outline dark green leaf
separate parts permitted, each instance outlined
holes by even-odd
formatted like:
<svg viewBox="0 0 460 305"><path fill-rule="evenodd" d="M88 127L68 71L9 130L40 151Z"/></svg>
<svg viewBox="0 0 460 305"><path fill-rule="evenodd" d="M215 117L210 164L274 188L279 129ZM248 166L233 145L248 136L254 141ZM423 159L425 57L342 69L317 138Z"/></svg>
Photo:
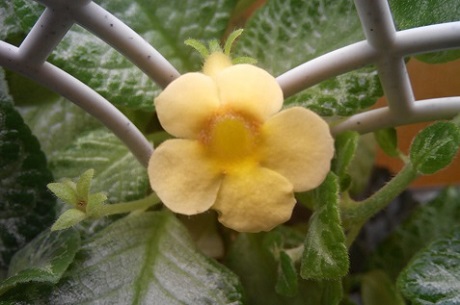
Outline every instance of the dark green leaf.
<svg viewBox="0 0 460 305"><path fill-rule="evenodd" d="M460 227L457 227L452 233L442 238L436 240L425 249L417 254L398 278L398 286L406 298L410 300L414 305L435 304L443 305L446 304L460 304Z"/></svg>
<svg viewBox="0 0 460 305"><path fill-rule="evenodd" d="M455 21L459 21L460 11L460 2L453 0L445 0L441 1L435 0L391 0L389 1L394 18L398 28L402 30L412 28L441 23ZM454 60L460 57L460 53L459 49L454 51L447 51L421 55L417 58L430 63L439 63Z"/></svg>
<svg viewBox="0 0 460 305"><path fill-rule="evenodd" d="M280 251L278 275L276 284L275 289L278 294L286 296L291 297L295 296L298 292L298 276L296 268L293 261L285 251Z"/></svg>
<svg viewBox="0 0 460 305"><path fill-rule="evenodd" d="M13 108L11 100L7 94L3 79L3 74L0 69L0 270L5 268L14 253L43 230L50 226L55 216L55 198L47 191L46 184L52 181L52 176L47 167L47 163L44 155L41 151L37 139L33 136L17 111Z"/></svg>
<svg viewBox="0 0 460 305"><path fill-rule="evenodd" d="M423 174L431 174L440 170L450 164L457 153L460 143L460 128L451 122L436 122L423 130L417 135L412 143L410 150L410 159L416 169Z"/></svg>
<svg viewBox="0 0 460 305"><path fill-rule="evenodd" d="M241 294L238 279L224 267L199 253L195 248L184 228L171 213L155 213L149 212L123 218L96 234L84 243L73 264L59 284L54 289L49 299L49 304L87 304L91 303L122 304L241 304Z"/></svg>
<svg viewBox="0 0 460 305"><path fill-rule="evenodd" d="M106 192L110 202L117 202L128 201L142 198L146 194L149 188L148 181L145 168L139 163L127 148L116 136L104 129L99 129L79 137L75 141L68 149L56 152L50 161L50 165L56 178L73 178L81 175L84 170L91 168L95 170L95 177L92 183L92 192Z"/></svg>
<svg viewBox="0 0 460 305"><path fill-rule="evenodd" d="M65 231L55 232L45 231L39 235L22 249L16 253L11 262L9 269L9 277L0 284L0 295L17 285L33 282L43 282L52 284L56 284L60 279L72 261L80 246L80 236L75 230L70 229Z"/></svg>
<svg viewBox="0 0 460 305"><path fill-rule="evenodd" d="M349 175L347 173L348 168L355 154L357 147L358 147L359 135L357 132L352 131L349 131L342 133L335 138L335 156L332 162L332 171L339 177L340 181L341 189L346 190L351 182Z"/></svg>
<svg viewBox="0 0 460 305"><path fill-rule="evenodd" d="M304 280L297 276L298 286L298 294L291 297L284 296L277 293L275 289L277 282L277 271L280 265L275 258L274 254L286 241L286 235L281 233L277 229L268 233L250 234L240 234L232 244L230 251L226 260L227 265L240 277L247 296L247 302L244 304L259 305L278 305L282 304L297 305L313 304L318 305L335 305L339 303L342 298L342 287L340 281L318 281Z"/></svg>
<svg viewBox="0 0 460 305"><path fill-rule="evenodd" d="M397 133L395 128L384 128L386 129L381 129L375 132L374 134L377 141L377 142L382 150L388 155L392 157L396 157L399 156L399 152L397 142Z"/></svg>
<svg viewBox="0 0 460 305"><path fill-rule="evenodd" d="M347 249L345 245L345 236L341 224L339 212L339 189L337 177L331 172L323 183L315 192L315 209L313 214L310 219L308 232L304 243L305 247L301 263L301 269L300 274L303 278L320 280L327 279L339 279L347 274L349 266L349 262Z"/></svg>
<svg viewBox="0 0 460 305"><path fill-rule="evenodd" d="M363 39L364 37L357 13L352 2L347 0L325 1L274 0L269 2L261 9L255 15L248 23L244 32L237 46L239 53L250 56L257 59L259 64L275 75L280 74L318 56ZM368 107L374 104L383 93L374 67L366 67L326 81L286 100L284 104L288 106L297 105L307 107L324 116L330 116L335 115L348 116Z"/></svg>
<svg viewBox="0 0 460 305"><path fill-rule="evenodd" d="M386 273L380 270L374 270L369 272L362 276L361 281L361 293L363 305L405 305L404 301L402 297L391 280Z"/></svg>
<svg viewBox="0 0 460 305"><path fill-rule="evenodd" d="M399 227L379 247L372 260L374 266L386 271L394 279L417 251L426 246L432 241L448 233L457 224L460 217L460 189L450 188L445 190L436 198L430 202L422 206L412 214L410 218Z"/></svg>

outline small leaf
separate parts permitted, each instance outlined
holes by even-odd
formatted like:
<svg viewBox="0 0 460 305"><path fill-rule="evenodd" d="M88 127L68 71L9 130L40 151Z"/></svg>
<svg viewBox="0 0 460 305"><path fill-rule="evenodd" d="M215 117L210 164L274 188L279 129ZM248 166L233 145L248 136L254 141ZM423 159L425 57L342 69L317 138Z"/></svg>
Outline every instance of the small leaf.
<svg viewBox="0 0 460 305"><path fill-rule="evenodd" d="M47 185L48 189L54 193L59 199L68 204L75 207L78 203L78 199L75 187L76 186L72 187L72 185L68 183L59 182L57 183L50 183Z"/></svg>
<svg viewBox="0 0 460 305"><path fill-rule="evenodd" d="M460 227L456 227L451 234L436 240L427 248L418 253L400 275L397 282L399 288L405 297L411 301L414 305L431 304L458 304L460 299Z"/></svg>
<svg viewBox="0 0 460 305"><path fill-rule="evenodd" d="M298 292L298 276L296 268L293 261L285 251L280 251L278 275L276 284L275 288L277 293L286 296L291 297L295 296Z"/></svg>
<svg viewBox="0 0 460 305"><path fill-rule="evenodd" d="M361 281L361 294L363 302L363 305L405 305L404 301L402 297L391 280L386 273L380 270L374 270L369 272L362 276Z"/></svg>
<svg viewBox="0 0 460 305"><path fill-rule="evenodd" d="M341 189L344 190L349 186L350 182L350 178L347 174L348 168L355 154L357 147L358 147L359 135L357 132L352 131L348 131L338 135L335 139L335 156L332 162L332 169L334 173L338 176L341 181Z"/></svg>
<svg viewBox="0 0 460 305"><path fill-rule="evenodd" d="M11 99L6 92L6 85L3 78L3 70L0 69L0 270L5 268L14 253L42 231L50 226L55 217L55 199L45 186L54 179L48 169L45 156L41 150L38 141L31 133L19 114L13 107Z"/></svg>
<svg viewBox="0 0 460 305"><path fill-rule="evenodd" d="M77 183L76 184L76 190L80 200L85 200L83 201L88 202L89 198L88 199L91 185L91 181L93 178L94 174L94 170L92 169L88 169L80 176Z"/></svg>
<svg viewBox="0 0 460 305"><path fill-rule="evenodd" d="M57 152L51 160L50 165L56 178L75 177L80 176L82 168L93 168L96 173L91 185L92 191L97 192L103 192L107 193L111 202L119 202L135 200L144 197L149 188L148 181L145 168L138 162L128 149L116 136L104 129L99 129L79 137L75 141L72 146L64 150Z"/></svg>
<svg viewBox="0 0 460 305"><path fill-rule="evenodd" d="M8 278L0 283L0 295L4 293L8 290L18 285L36 282L55 284L59 281L65 271L73 260L76 253L80 246L80 235L74 230L65 230L67 231L55 232L44 231L22 249L16 253L11 262Z"/></svg>
<svg viewBox="0 0 460 305"><path fill-rule="evenodd" d="M341 224L338 205L339 201L339 189L337 177L331 172L323 183L315 192L315 209L309 223L309 227L306 238L304 243L305 247L301 263L300 275L306 279L314 279L318 280L329 279L339 279L347 274L349 265L348 254L345 244L345 236Z"/></svg>
<svg viewBox="0 0 460 305"><path fill-rule="evenodd" d="M388 155L392 157L398 157L400 152L399 153L397 142L397 133L395 128L384 128L386 129L381 129L375 132L374 134L378 144L383 151Z"/></svg>
<svg viewBox="0 0 460 305"><path fill-rule="evenodd" d="M87 214L84 212L77 209L69 209L60 215L59 217L56 221L51 228L51 231L54 231L63 230L73 226L85 219L87 218Z"/></svg>
<svg viewBox="0 0 460 305"><path fill-rule="evenodd" d="M410 159L417 170L423 174L431 174L437 172L451 163L457 152L460 145L460 128L451 122L436 122L423 130L417 135L412 143L410 150Z"/></svg>
<svg viewBox="0 0 460 305"><path fill-rule="evenodd" d="M159 213L148 212L122 218L88 239L83 245L74 262L64 277L53 290L47 304L73 305L95 303L116 304L242 304L242 297L237 277L221 265L199 253L194 247L186 231L172 214L163 212Z"/></svg>

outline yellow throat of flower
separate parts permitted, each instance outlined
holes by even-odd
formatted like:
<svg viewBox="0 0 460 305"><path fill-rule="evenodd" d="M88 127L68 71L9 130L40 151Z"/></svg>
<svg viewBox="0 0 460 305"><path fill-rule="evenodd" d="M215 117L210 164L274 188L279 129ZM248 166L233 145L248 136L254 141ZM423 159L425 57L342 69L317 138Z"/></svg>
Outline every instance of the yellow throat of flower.
<svg viewBox="0 0 460 305"><path fill-rule="evenodd" d="M229 113L219 114L212 118L203 130L201 140L210 156L221 166L226 169L229 169L235 165L240 165L249 161L256 162L257 151L259 140L259 121L239 114Z"/></svg>

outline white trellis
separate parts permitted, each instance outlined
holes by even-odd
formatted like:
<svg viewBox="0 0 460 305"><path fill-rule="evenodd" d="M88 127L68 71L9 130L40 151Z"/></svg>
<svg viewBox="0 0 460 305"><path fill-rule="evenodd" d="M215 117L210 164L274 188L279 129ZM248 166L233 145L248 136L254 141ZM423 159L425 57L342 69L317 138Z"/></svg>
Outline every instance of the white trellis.
<svg viewBox="0 0 460 305"><path fill-rule="evenodd" d="M366 39L323 55L281 74L277 79L283 90L285 97L290 96L322 81L369 64L376 64L383 89L388 101L388 106L354 115L332 128L334 134L347 130L355 130L362 133L370 132L383 127L395 126L424 121L449 118L460 112L460 96L415 101L403 57L410 55L456 48L460 48L460 21L434 25L401 31L396 31L389 6L386 0L354 0L362 25ZM69 74L45 61L74 23L78 24L109 44L129 59L162 88L179 76L177 70L160 54L139 35L114 16L90 0L35 0L47 7L19 48L0 40L0 65L6 68L30 78L70 100L95 117L109 128L124 142L143 165L147 165L153 148L140 131L119 111L108 101L92 89Z"/></svg>

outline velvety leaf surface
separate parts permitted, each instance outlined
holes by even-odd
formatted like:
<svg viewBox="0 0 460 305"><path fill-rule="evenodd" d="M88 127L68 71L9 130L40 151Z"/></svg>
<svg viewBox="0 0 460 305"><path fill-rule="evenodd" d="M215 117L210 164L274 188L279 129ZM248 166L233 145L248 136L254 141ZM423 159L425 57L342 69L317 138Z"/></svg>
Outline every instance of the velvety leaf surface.
<svg viewBox="0 0 460 305"><path fill-rule="evenodd" d="M55 153L52 158L50 164L56 179L63 178L74 178L81 175L87 169L93 168L95 171L95 176L92 185L92 192L106 192L110 202L117 202L133 200L141 198L145 195L149 188L148 181L145 168L139 163L127 148L116 136L104 129L98 129L77 138L71 146L64 150Z"/></svg>
<svg viewBox="0 0 460 305"><path fill-rule="evenodd" d="M452 233L442 238L437 239L425 249L419 252L411 261L398 278L398 286L406 298L410 300L414 305L435 304L441 305L454 304L460 304L460 227L457 226Z"/></svg>
<svg viewBox="0 0 460 305"><path fill-rule="evenodd" d="M460 145L460 128L452 122L436 122L423 130L416 136L411 145L410 150L410 159L416 169L423 174L431 174L440 170L450 164L457 153Z"/></svg>
<svg viewBox="0 0 460 305"><path fill-rule="evenodd" d="M451 230L453 226L457 225L460 218L460 190L455 188L449 188L441 192L439 196L412 213L411 217L395 230L379 247L376 253L372 259L372 263L374 267L384 270L393 278L396 278L399 273L413 256L414 254L434 240L448 234Z"/></svg>
<svg viewBox="0 0 460 305"><path fill-rule="evenodd" d="M336 1L332 0L325 1L315 0L311 1L291 0L271 0L251 18L242 37L237 46L238 53L256 58L259 65L274 74L278 75L316 57L336 49L364 39L363 34L357 13L352 2L345 0ZM367 67L326 81L286 100L285 105L289 106L298 105L307 107L322 115L327 116L337 115L348 116L372 105L382 93L376 72L373 67Z"/></svg>
<svg viewBox="0 0 460 305"><path fill-rule="evenodd" d="M9 277L0 284L0 295L17 285L33 282L43 282L52 284L56 284L73 260L76 252L80 249L80 237L77 231L72 229L56 232L44 231L19 251L14 256L9 267Z"/></svg>
<svg viewBox="0 0 460 305"><path fill-rule="evenodd" d="M301 263L301 268L300 273L303 278L316 280L331 279L337 280L346 275L348 271L349 265L348 253L345 244L345 236L341 224L338 202L339 190L337 175L330 173L321 186L315 190L315 203L314 212L310 219L308 232L304 243L305 247Z"/></svg>
<svg viewBox="0 0 460 305"><path fill-rule="evenodd" d="M61 282L53 290L49 299L50 304L71 305L94 303L110 304L242 304L242 296L237 278L224 267L199 253L195 248L183 226L170 213L148 212L123 218L96 234L84 243L73 264Z"/></svg>
<svg viewBox="0 0 460 305"><path fill-rule="evenodd" d="M55 200L46 188L46 184L52 181L52 176L47 167L45 156L40 149L37 139L31 134L30 130L24 123L20 115L13 107L11 99L7 94L2 71L0 69L0 270L5 269L14 253L43 230L50 226L55 216Z"/></svg>

